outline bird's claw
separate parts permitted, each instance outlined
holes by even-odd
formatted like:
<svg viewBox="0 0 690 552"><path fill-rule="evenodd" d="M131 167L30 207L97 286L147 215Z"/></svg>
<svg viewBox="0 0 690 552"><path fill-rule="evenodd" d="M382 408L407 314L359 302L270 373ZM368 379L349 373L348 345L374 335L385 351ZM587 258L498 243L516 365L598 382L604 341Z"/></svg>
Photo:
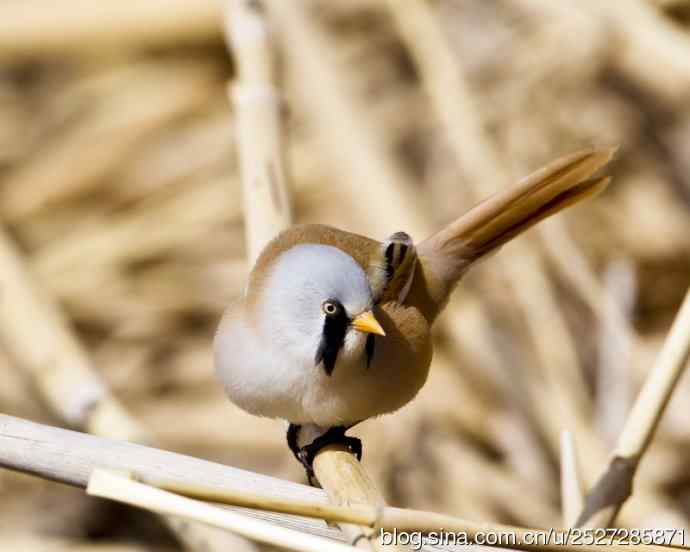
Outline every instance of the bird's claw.
<svg viewBox="0 0 690 552"><path fill-rule="evenodd" d="M316 479L313 467L313 463L316 456L323 448L331 444L339 444L345 446L360 462L362 457L362 443L360 439L345 435L346 427L332 427L322 435L318 437L311 443L293 451L298 459L305 469L309 483L313 486Z"/></svg>

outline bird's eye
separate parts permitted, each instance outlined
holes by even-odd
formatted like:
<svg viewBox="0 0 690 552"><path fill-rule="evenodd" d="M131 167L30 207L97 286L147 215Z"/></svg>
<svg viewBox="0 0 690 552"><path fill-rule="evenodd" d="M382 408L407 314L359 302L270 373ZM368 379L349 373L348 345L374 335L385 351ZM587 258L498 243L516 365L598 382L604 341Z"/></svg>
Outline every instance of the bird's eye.
<svg viewBox="0 0 690 552"><path fill-rule="evenodd" d="M338 311L337 306L334 302L330 301L325 301L322 306L322 308L325 314L329 315L333 315Z"/></svg>

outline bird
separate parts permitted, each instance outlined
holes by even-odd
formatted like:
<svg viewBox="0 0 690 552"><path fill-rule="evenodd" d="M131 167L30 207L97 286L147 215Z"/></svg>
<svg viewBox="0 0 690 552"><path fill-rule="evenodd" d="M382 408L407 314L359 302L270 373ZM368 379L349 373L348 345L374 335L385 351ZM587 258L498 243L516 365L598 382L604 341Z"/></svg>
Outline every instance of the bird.
<svg viewBox="0 0 690 552"><path fill-rule="evenodd" d="M293 225L279 234L264 247L250 273L243 295L225 311L214 338L215 371L231 402L253 415L287 420L287 445L306 471L310 484L314 481L313 461L319 450L330 443L342 444L361 460L363 443L345 432L361 421L394 412L411 401L425 384L432 358L431 329L459 281L469 268L541 220L602 191L611 179L606 176L592 177L613 158L616 148L589 148L559 158L513 185L491 196L437 232L417 243L406 232L399 231L381 241L322 224Z"/></svg>

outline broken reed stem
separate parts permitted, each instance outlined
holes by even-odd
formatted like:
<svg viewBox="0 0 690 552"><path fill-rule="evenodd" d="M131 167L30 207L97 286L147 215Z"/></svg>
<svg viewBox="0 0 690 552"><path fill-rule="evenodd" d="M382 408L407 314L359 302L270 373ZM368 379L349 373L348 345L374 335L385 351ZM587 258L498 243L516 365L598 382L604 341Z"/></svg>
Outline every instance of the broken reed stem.
<svg viewBox="0 0 690 552"><path fill-rule="evenodd" d="M281 231L292 223L290 197L287 188L283 158L281 116L281 98L275 84L276 78L274 54L270 38L270 28L259 4L251 0L228 0L225 21L226 38L237 64L238 78L229 88L229 96L236 113L239 161L243 195L243 203L248 256L248 262L252 265L266 244Z"/></svg>
<svg viewBox="0 0 690 552"><path fill-rule="evenodd" d="M221 33L221 10L218 0L141 0L131 3L118 0L64 0L59 3L46 3L40 0L24 0L20 3L0 3L0 59L15 60L68 54L86 56L98 55L110 49L130 50L137 47L147 47L171 44L178 46L183 43L203 41L219 37Z"/></svg>
<svg viewBox="0 0 690 552"><path fill-rule="evenodd" d="M614 521L619 510L632 493L633 480L640 461L651 441L660 420L671 398L673 392L687 364L690 353L690 289L689 289L654 365L635 402L614 450L609 464L587 497L584 508L577 521L577 525L591 527L609 527Z"/></svg>
<svg viewBox="0 0 690 552"><path fill-rule="evenodd" d="M301 552L353 552L353 547L324 538L279 526L275 524L223 509L137 482L117 473L96 469L90 477L87 489L88 494L121 502L165 515L174 516L220 528L259 542Z"/></svg>

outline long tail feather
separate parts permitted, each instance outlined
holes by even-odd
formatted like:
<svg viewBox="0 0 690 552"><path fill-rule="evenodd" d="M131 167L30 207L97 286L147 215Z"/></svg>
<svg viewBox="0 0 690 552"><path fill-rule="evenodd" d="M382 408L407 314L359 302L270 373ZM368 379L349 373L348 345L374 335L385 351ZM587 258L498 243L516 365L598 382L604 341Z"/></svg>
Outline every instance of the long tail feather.
<svg viewBox="0 0 690 552"><path fill-rule="evenodd" d="M611 160L617 148L585 150L560 158L526 177L517 185L493 195L447 226L418 245L418 253L425 266L443 290L442 295L447 295L464 272L472 263L488 254L540 221L588 197L598 194L608 185L610 177L589 178Z"/></svg>

